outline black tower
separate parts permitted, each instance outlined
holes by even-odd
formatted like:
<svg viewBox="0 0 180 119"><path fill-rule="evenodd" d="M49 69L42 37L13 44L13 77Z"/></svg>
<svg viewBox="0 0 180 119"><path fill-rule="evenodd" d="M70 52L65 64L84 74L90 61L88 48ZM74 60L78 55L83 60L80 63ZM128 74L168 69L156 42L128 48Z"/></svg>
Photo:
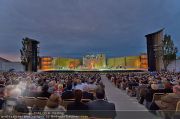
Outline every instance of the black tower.
<svg viewBox="0 0 180 119"><path fill-rule="evenodd" d="M37 62L39 62L38 59L39 59L38 56L39 52L38 50L38 46L39 42L35 40L28 38L24 38L22 42L23 47L22 48L20 51L21 53L21 62L24 66L25 65L26 72L27 71L31 72L35 72L37 71L37 67L39 63Z"/></svg>
<svg viewBox="0 0 180 119"><path fill-rule="evenodd" d="M147 41L147 46L148 62L148 70L151 71L160 71L164 69L163 60L163 42L162 44L163 36L163 30L165 29L162 29L158 31L147 35L145 36Z"/></svg>

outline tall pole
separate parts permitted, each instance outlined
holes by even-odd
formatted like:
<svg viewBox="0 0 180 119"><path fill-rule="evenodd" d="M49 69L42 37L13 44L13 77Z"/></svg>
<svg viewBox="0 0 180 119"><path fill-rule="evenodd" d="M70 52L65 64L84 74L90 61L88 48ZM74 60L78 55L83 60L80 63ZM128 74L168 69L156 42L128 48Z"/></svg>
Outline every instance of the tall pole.
<svg viewBox="0 0 180 119"><path fill-rule="evenodd" d="M176 58L175 60L175 73L176 71Z"/></svg>

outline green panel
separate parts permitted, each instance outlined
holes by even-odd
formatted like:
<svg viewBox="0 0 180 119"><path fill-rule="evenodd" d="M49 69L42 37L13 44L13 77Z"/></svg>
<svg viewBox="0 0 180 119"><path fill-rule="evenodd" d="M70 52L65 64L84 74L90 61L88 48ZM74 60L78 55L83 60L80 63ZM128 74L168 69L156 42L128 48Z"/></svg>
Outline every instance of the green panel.
<svg viewBox="0 0 180 119"><path fill-rule="evenodd" d="M128 67L133 68L139 68L140 66L140 62L139 64L140 60L140 57L138 56L128 56L130 57L126 57L126 63Z"/></svg>
<svg viewBox="0 0 180 119"><path fill-rule="evenodd" d="M107 61L108 68L109 67L113 67L114 65L114 58L109 58Z"/></svg>

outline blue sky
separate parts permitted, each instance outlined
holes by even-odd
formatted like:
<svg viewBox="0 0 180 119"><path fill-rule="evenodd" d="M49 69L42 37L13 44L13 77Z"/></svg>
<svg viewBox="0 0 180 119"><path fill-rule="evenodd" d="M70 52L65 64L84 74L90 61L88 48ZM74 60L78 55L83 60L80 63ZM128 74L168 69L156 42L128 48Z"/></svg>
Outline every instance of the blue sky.
<svg viewBox="0 0 180 119"><path fill-rule="evenodd" d="M19 50L21 47L21 40L25 37L29 37L40 41L40 56L53 56L76 57L80 57L88 53L106 53L108 57L120 56L137 55L142 52L146 52L146 42L145 35L156 31L162 28L165 28L165 33L171 35L176 45L180 48L180 9L180 0L0 0L0 56L13 60L19 60L20 55Z"/></svg>

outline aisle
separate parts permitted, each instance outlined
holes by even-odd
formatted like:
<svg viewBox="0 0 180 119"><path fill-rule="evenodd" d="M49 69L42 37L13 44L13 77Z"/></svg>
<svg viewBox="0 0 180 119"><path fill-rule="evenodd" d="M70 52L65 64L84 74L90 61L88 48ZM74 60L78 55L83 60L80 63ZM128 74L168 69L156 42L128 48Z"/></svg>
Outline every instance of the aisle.
<svg viewBox="0 0 180 119"><path fill-rule="evenodd" d="M108 80L105 76L106 75L101 75L103 84L104 82L105 88L106 96L109 102L113 102L115 104L117 113L118 115L117 119L121 119L119 118L126 119L131 119L132 116L133 118L134 119L157 119L157 117L156 117L150 113L148 111L145 107L145 106L138 103L135 97L131 97L126 94L125 91L123 91L117 88L109 81ZM125 118L122 118L123 117Z"/></svg>

